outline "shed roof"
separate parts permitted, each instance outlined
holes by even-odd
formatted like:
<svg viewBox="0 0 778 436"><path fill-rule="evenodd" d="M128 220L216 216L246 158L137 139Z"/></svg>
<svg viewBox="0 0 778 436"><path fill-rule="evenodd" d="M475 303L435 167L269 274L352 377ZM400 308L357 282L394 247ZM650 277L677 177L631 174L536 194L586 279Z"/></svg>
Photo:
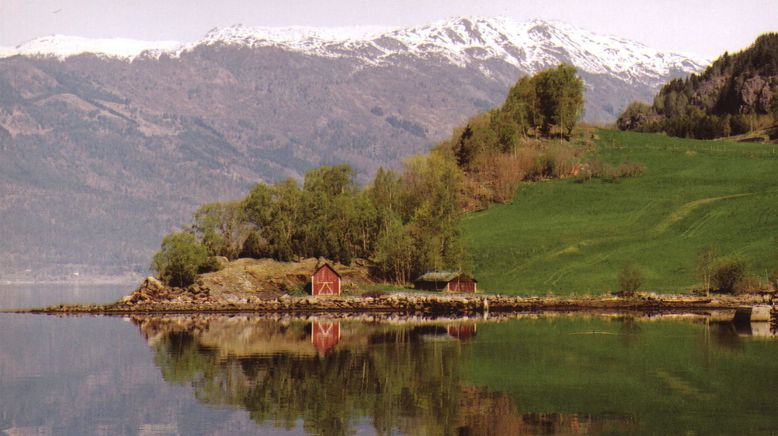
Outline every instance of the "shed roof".
<svg viewBox="0 0 778 436"><path fill-rule="evenodd" d="M320 271L322 269L326 267L332 271L338 278L342 278L341 274L336 271L328 262L323 262L321 265L316 268L312 275L314 275Z"/></svg>
<svg viewBox="0 0 778 436"><path fill-rule="evenodd" d="M476 280L467 274L462 272L442 271L432 271L424 274L416 279L417 282L449 282L459 277L470 279L476 282Z"/></svg>

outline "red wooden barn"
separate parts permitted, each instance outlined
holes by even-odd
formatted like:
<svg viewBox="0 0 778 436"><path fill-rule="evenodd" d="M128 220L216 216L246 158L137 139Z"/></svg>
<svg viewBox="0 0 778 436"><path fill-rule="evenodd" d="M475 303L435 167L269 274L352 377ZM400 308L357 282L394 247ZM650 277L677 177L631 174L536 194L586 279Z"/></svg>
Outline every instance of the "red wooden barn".
<svg viewBox="0 0 778 436"><path fill-rule="evenodd" d="M341 295L341 276L328 263L324 263L319 267L318 267L311 277L311 290L313 296L326 295Z"/></svg>
<svg viewBox="0 0 778 436"><path fill-rule="evenodd" d="M473 293L477 291L477 280L464 273L458 272L429 272L416 279L414 283L416 289L435 291Z"/></svg>

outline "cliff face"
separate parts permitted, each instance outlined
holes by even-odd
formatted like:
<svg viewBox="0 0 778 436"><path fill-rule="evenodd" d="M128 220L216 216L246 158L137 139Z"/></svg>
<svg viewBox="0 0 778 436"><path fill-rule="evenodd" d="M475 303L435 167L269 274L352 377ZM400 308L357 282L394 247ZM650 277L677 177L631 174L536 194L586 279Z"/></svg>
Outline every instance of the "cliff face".
<svg viewBox="0 0 778 436"><path fill-rule="evenodd" d="M732 55L725 53L700 74L693 74L685 79L674 79L662 87L650 106L637 102L630 104L617 120L617 127L626 130L662 131L672 136L705 139L734 136L749 133L747 140L775 141L778 137L778 41L778 33L769 33L761 36L747 49Z"/></svg>
<svg viewBox="0 0 778 436"><path fill-rule="evenodd" d="M671 117L688 112L692 109L698 109L709 115L768 114L776 110L776 94L778 94L778 32L760 36L748 49L731 55L726 53L717 59L702 74L693 74L685 79L675 79L663 87L654 100L654 107L659 114Z"/></svg>

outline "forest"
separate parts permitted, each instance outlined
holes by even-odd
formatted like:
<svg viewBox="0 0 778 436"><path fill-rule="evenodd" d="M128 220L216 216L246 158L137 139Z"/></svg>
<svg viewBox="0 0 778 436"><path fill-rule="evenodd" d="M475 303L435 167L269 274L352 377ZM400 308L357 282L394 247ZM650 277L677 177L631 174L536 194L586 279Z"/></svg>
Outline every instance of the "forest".
<svg viewBox="0 0 778 436"><path fill-rule="evenodd" d="M711 139L739 135L773 126L778 122L778 33L769 33L759 37L748 49L734 54L724 53L701 74L693 74L686 78L674 79L662 87L651 105L640 102L632 102L619 117L617 123L618 129L648 132L664 132L671 136L701 139Z"/></svg>

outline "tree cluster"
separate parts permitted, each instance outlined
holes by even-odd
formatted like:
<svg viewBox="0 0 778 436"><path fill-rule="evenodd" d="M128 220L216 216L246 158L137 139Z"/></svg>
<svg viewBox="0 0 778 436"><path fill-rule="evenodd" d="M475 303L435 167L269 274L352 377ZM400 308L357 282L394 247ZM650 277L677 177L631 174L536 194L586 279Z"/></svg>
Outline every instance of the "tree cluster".
<svg viewBox="0 0 778 436"><path fill-rule="evenodd" d="M617 120L617 125L621 130L663 131L672 136L710 139L745 133L778 123L778 33L769 33L759 37L752 46L741 52L732 55L725 53L702 73L672 80L665 85L656 96L651 106L637 102L629 105Z"/></svg>
<svg viewBox="0 0 778 436"><path fill-rule="evenodd" d="M465 167L472 162L478 154L491 151L510 152L520 145L522 138L558 136L568 138L583 113L583 82L577 75L575 67L568 64L561 64L556 68L542 71L532 76L524 76L511 88L503 105L471 119L463 129L454 136L452 146L459 165Z"/></svg>
<svg viewBox="0 0 778 436"><path fill-rule="evenodd" d="M583 83L572 65L562 64L555 68L539 72L535 75L522 77L510 90L503 105L471 118L464 126L455 130L451 138L441 143L437 148L452 156L467 177L463 199L474 204L464 204L464 209L479 208L493 202L503 202L511 200L520 180L568 176L572 172L577 154L568 144L552 144L545 140L554 137L569 139L572 132L583 112Z"/></svg>
<svg viewBox="0 0 778 436"><path fill-rule="evenodd" d="M460 268L462 255L457 224L459 213L457 198L461 176L455 164L437 152L425 157L414 157L407 160L402 176L390 170L380 169L369 187L361 190L355 181L356 172L348 165L320 167L306 172L302 186L294 178L271 184L259 183L240 201L205 204L194 213L194 222L187 231L166 236L161 251L155 255L152 267L166 283L182 286L192 283L194 276L189 272L206 269L205 256L183 256L189 263L173 263L170 259L183 257L181 251L191 252L197 245L209 256L268 258L286 261L309 257L323 257L347 264L355 258L369 259L375 263L378 277L400 283L409 282L414 277L430 269ZM186 239L187 244L169 245L173 239ZM177 278L180 270L188 271L182 278Z"/></svg>
<svg viewBox="0 0 778 436"><path fill-rule="evenodd" d="M723 293L762 291L772 288L778 292L778 265L764 274L753 275L748 273L748 264L742 258L734 257L720 256L717 244L710 244L700 249L697 254L696 269L703 282L703 287L706 294L714 290ZM775 255L778 260L778 250Z"/></svg>

